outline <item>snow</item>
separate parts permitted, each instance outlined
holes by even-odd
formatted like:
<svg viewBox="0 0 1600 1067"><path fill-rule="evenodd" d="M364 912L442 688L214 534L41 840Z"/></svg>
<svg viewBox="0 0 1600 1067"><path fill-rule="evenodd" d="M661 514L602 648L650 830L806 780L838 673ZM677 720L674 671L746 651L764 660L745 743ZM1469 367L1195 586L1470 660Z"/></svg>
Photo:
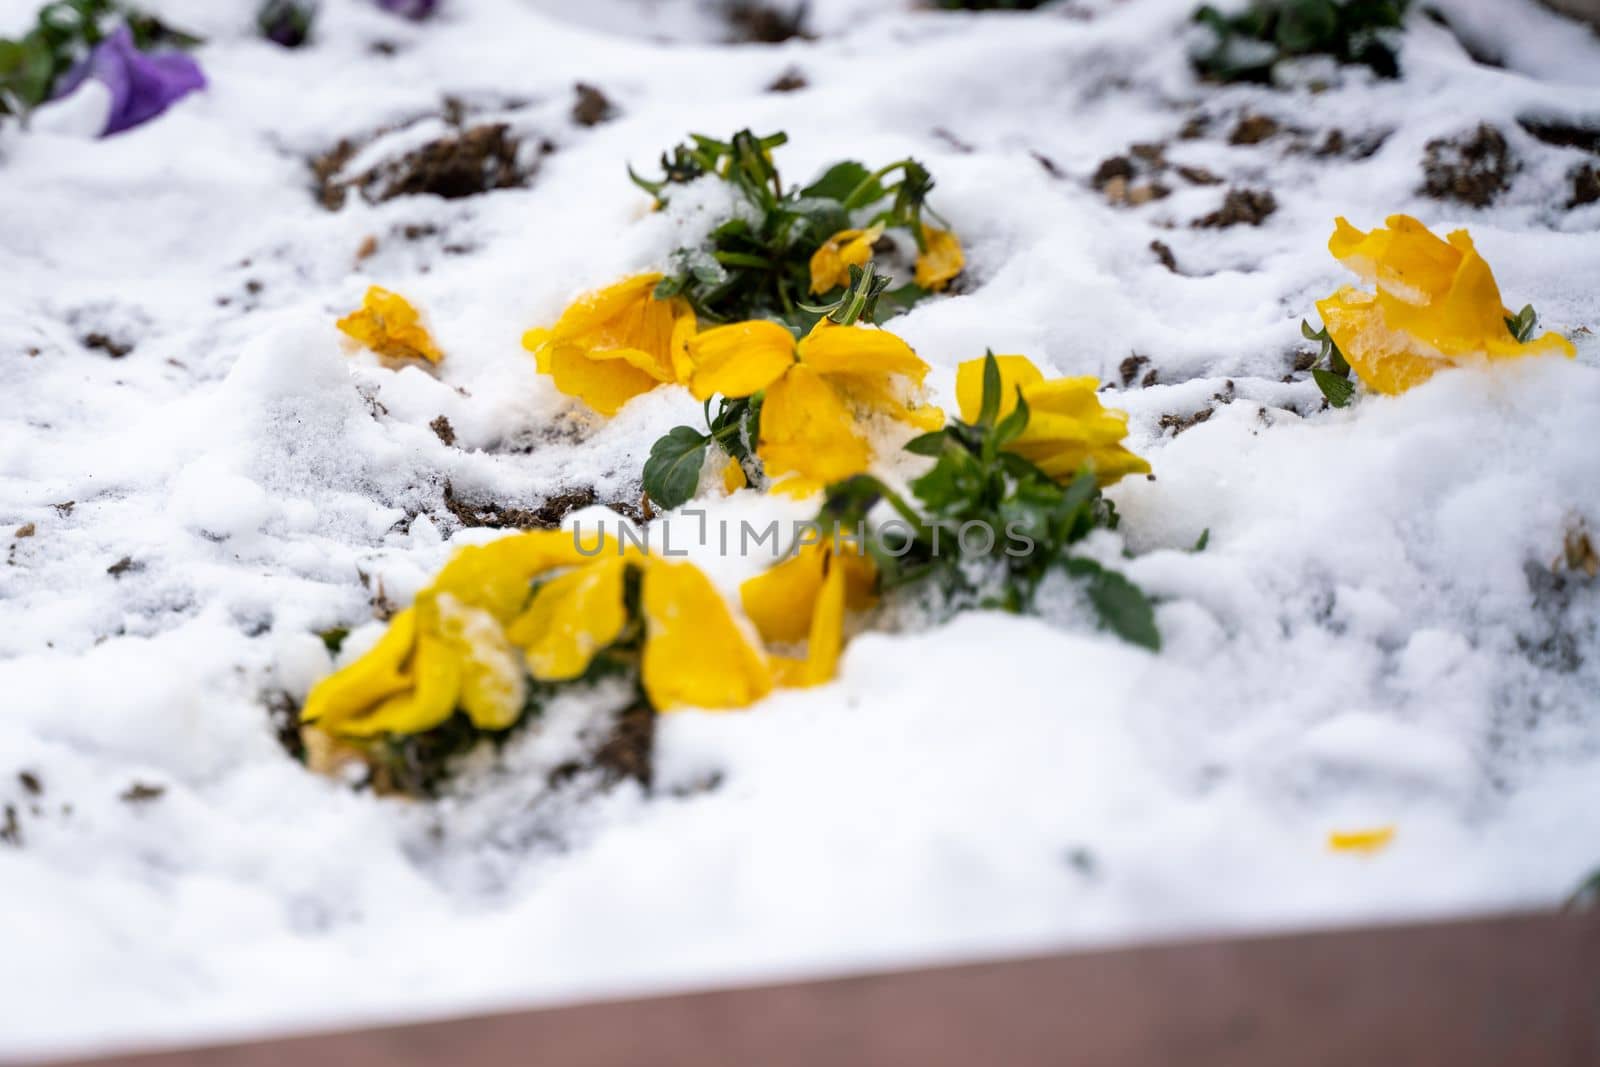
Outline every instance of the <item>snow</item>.
<svg viewBox="0 0 1600 1067"><path fill-rule="evenodd" d="M0 848L0 1056L137 1044L1179 935L1555 906L1600 859L1600 639L1596 583L1550 575L1569 529L1600 531L1599 387L1600 204L1566 210L1567 170L1587 157L1524 133L1519 115L1600 121L1600 40L1524 0L1439 0L1453 27L1503 50L1503 70L1477 65L1445 27L1413 17L1397 84L1345 69L1325 92L1199 87L1184 63L1186 0L1076 2L1038 15L947 16L849 0L814 3L819 39L766 47L721 45L722 23L687 0L445 0L438 22L412 26L357 0L328 0L315 48L288 53L253 38L244 0L168 0L147 6L211 39L198 54L212 85L148 126L108 141L83 140L81 113L0 134L0 531L0 804L16 808L22 843ZM840 158L921 158L939 180L933 203L967 242L972 291L921 305L895 326L932 365L936 399L953 408L954 366L989 347L1109 381L1158 477L1114 489L1124 527L1095 546L1161 601L1159 656L1118 643L1067 594L1040 620L987 614L856 637L832 686L776 695L745 714L674 714L659 723L656 790L543 789L618 692L574 693L499 757L477 758L451 795L432 805L376 798L306 772L275 741L262 694L303 691L332 665L314 632L370 618L374 596L404 604L456 547L494 534L457 528L441 492L520 508L589 485L601 502L632 499L650 442L699 408L669 389L639 398L609 423L579 412L536 373L518 338L579 292L662 262L721 208L714 191L685 191L660 215L625 178L688 133L745 128L791 134L777 161L795 179ZM1576 339L1579 359L1448 373L1409 394L1327 411L1310 382L1282 383L1315 299L1352 280L1324 250L1335 214L1367 228L1395 210L1472 232L1510 303ZM445 93L554 146L528 188L451 201L414 197L326 212L314 202L306 159L345 138L438 114ZM373 283L405 293L423 307L447 356L436 377L346 353L332 324ZM1419 196L1425 144L1495 123L1523 164L1509 193L1485 210ZM1169 160L1225 177L1137 208L1112 208L1087 182L1099 161L1139 141L1166 141ZM1271 188L1280 206L1260 227L1190 228L1233 187ZM709 523L805 519L805 506L746 493L704 501ZM602 87L621 115L589 131L566 119L576 80ZM1394 824L1395 842L1373 857L1329 852L1327 832ZM730 593L766 559L721 555L713 539L691 552ZM1241 114L1268 114L1292 130L1253 147L1226 143ZM1313 154L1329 128L1383 141L1368 158ZM1158 384L1120 389L1119 363L1148 355ZM1159 419L1213 406L1212 418L1175 436ZM80 343L94 331L136 346L121 360ZM26 23L33 0L0 0L0 30ZM792 66L811 82L801 93L762 91ZM1201 139L1176 138L1193 114L1212 118ZM1150 241L1169 244L1182 274L1157 263ZM428 426L442 414L458 435L448 448ZM136 782L165 789L144 802L122 799Z"/></svg>

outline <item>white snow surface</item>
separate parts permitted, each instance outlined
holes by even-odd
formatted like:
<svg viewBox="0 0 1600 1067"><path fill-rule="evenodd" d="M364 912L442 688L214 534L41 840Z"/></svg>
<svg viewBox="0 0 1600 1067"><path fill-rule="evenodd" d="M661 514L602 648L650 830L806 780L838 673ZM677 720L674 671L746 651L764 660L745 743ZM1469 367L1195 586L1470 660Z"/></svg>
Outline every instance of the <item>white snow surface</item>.
<svg viewBox="0 0 1600 1067"><path fill-rule="evenodd" d="M45 122L0 140L0 805L14 809L17 842L0 841L0 1056L123 1046L1181 935L1554 906L1600 858L1600 594L1594 581L1550 576L1569 529L1600 531L1600 204L1567 210L1568 172L1587 156L1531 138L1518 117L1600 124L1600 38L1523 0L1436 0L1454 28L1505 65L1479 65L1448 28L1414 14L1397 83L1345 69L1325 92L1202 86L1184 60L1189 0L1080 0L1035 15L956 15L850 0L814 3L816 39L729 46L714 14L687 0L444 0L436 22L412 26L357 0L328 0L313 48L286 52L254 38L245 0L153 0L145 5L210 39L198 53L212 86L136 132L97 142ZM777 161L796 180L840 158L924 160L939 180L933 203L967 242L970 284L897 320L949 408L956 363L993 350L1028 353L1051 372L1102 376L1157 476L1112 490L1125 524L1096 545L1156 598L1165 648L1154 656L1104 634L1070 595L1040 620L983 613L854 639L833 685L776 695L742 714L672 714L659 724L656 787L545 793L544 780L614 693L574 693L498 757L476 758L440 802L383 799L307 773L275 740L262 694L304 691L332 666L314 632L372 618L362 573L403 604L457 546L495 533L457 528L441 490L518 507L587 485L603 500L630 499L651 441L699 410L680 390L648 394L607 423L585 414L537 374L518 338L580 292L653 265L704 230L710 193L654 215L627 177L691 130L721 135L744 126L790 133ZM1474 233L1513 308L1531 301L1580 356L1445 374L1408 394L1328 411L1304 374L1285 384L1314 300L1351 280L1324 247L1336 214L1367 228L1397 210ZM447 93L553 147L530 187L450 201L418 196L328 212L313 201L307 158L346 138L438 113ZM1486 210L1420 196L1424 144L1487 121L1501 129L1522 165L1509 192ZM448 355L435 376L347 353L332 325L375 282L416 300ZM1143 140L1226 179L1136 208L1112 207L1088 183L1098 161ZM1280 206L1260 227L1191 228L1232 186L1272 189ZM714 519L799 518L806 509L746 492L708 503ZM603 87L621 115L590 130L568 120L574 81ZM1394 824L1394 844L1372 857L1330 852L1327 832ZM1230 146L1227 133L1249 111L1292 128L1257 146ZM765 562L694 552L729 592ZM1311 152L1333 128L1382 144L1366 159ZM1123 389L1117 367L1136 351L1159 381ZM34 0L2 0L0 32L31 19ZM1158 421L1211 405L1213 417L1177 436ZM95 331L135 346L120 360L82 344ZM799 93L763 91L790 67L810 81ZM441 414L458 434L449 448L428 427ZM1150 241L1169 244L1181 274L1158 263ZM136 782L165 791L141 803L122 798ZM1199 138L1177 137L1194 115L1212 119Z"/></svg>

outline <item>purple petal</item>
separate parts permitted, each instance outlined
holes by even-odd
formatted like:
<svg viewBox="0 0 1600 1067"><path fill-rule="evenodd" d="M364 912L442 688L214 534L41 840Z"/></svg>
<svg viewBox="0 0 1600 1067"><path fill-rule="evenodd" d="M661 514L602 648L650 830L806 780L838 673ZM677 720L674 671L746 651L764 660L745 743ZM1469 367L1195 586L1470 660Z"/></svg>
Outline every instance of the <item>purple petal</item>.
<svg viewBox="0 0 1600 1067"><path fill-rule="evenodd" d="M136 49L130 29L121 25L94 48L87 60L66 75L55 95L65 95L87 78L99 80L110 92L112 104L102 136L108 136L127 130L161 114L173 103L189 93L205 87L205 77L194 60L185 54L174 52L147 55Z"/></svg>
<svg viewBox="0 0 1600 1067"><path fill-rule="evenodd" d="M378 0L379 6L389 12L415 20L422 20L432 15L437 6L437 0Z"/></svg>

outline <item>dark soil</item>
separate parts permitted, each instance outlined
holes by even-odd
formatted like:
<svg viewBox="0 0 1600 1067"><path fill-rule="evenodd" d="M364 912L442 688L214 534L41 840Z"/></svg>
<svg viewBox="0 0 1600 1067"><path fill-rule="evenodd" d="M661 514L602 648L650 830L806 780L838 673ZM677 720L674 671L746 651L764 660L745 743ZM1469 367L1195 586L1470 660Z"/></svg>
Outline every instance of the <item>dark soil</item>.
<svg viewBox="0 0 1600 1067"><path fill-rule="evenodd" d="M614 118L617 112L610 100L601 90L596 87L580 82L575 87L577 97L571 114L574 122L580 126L593 127Z"/></svg>
<svg viewBox="0 0 1600 1067"><path fill-rule="evenodd" d="M1586 163L1572 172L1572 193L1567 207L1574 208L1600 201L1600 169Z"/></svg>
<svg viewBox="0 0 1600 1067"><path fill-rule="evenodd" d="M472 527L531 529L555 529L569 513L600 502L594 490L587 486L552 495L536 508L511 507L492 502L467 501L457 496L451 483L446 482L443 493L444 506L463 526ZM637 506L623 502L611 501L605 505L636 522L645 518Z"/></svg>
<svg viewBox="0 0 1600 1067"><path fill-rule="evenodd" d="M797 91L808 87L809 83L804 74L797 68L791 67L767 86L767 92L784 93Z"/></svg>
<svg viewBox="0 0 1600 1067"><path fill-rule="evenodd" d="M430 428L445 446L452 447L456 445L456 435L452 425L447 417L441 414L429 423Z"/></svg>
<svg viewBox="0 0 1600 1067"><path fill-rule="evenodd" d="M1143 368L1149 364L1149 357L1135 353L1122 360L1119 369L1121 383L1125 388L1131 386Z"/></svg>
<svg viewBox="0 0 1600 1067"><path fill-rule="evenodd" d="M1161 264L1174 273L1179 273L1175 256L1170 246L1159 240L1152 240L1149 247Z"/></svg>
<svg viewBox="0 0 1600 1067"><path fill-rule="evenodd" d="M1487 207L1510 186L1517 164L1503 136L1497 128L1485 123L1478 126L1472 133L1453 139L1437 139L1426 144L1422 165L1424 176L1423 194L1437 199L1458 201L1477 207Z"/></svg>
<svg viewBox="0 0 1600 1067"><path fill-rule="evenodd" d="M1160 417L1158 424L1163 431L1171 429L1174 437L1208 420L1212 415L1215 409L1208 407L1187 415L1167 414Z"/></svg>
<svg viewBox="0 0 1600 1067"><path fill-rule="evenodd" d="M161 798L166 792L165 786L148 784L141 782L134 782L118 796L121 801L132 804L145 804Z"/></svg>
<svg viewBox="0 0 1600 1067"><path fill-rule="evenodd" d="M1575 148L1600 156L1600 126L1578 125L1557 120L1520 118L1517 123L1533 137L1547 144L1557 147Z"/></svg>
<svg viewBox="0 0 1600 1067"><path fill-rule="evenodd" d="M130 556L125 556L108 567L106 573L118 579L127 574L136 573L144 569L144 565L134 560Z"/></svg>
<svg viewBox="0 0 1600 1067"><path fill-rule="evenodd" d="M136 346L132 343L121 341L101 332L92 332L81 338L81 342L87 349L103 351L113 359L123 358L133 351Z"/></svg>
<svg viewBox="0 0 1600 1067"><path fill-rule="evenodd" d="M1278 121L1268 116L1256 114L1248 114L1242 117L1229 136L1229 144L1237 146L1258 144L1277 135L1281 128Z"/></svg>
<svg viewBox="0 0 1600 1067"><path fill-rule="evenodd" d="M361 146L347 139L312 162L318 200L328 210L338 210L353 190L372 205L403 196L432 195L455 200L494 190L525 187L537 171L537 162L525 164L519 161L521 144L505 124L484 124L459 130L397 157L383 161L363 172L348 176L343 170Z"/></svg>
<svg viewBox="0 0 1600 1067"><path fill-rule="evenodd" d="M1193 225L1202 228L1225 228L1241 224L1258 226L1278 209L1275 195L1270 190L1232 189L1227 192L1220 209L1194 221Z"/></svg>
<svg viewBox="0 0 1600 1067"><path fill-rule="evenodd" d="M809 4L804 0L789 4L781 4L756 0L728 0L724 7L724 16L731 28L734 42L773 44L807 36L805 26Z"/></svg>

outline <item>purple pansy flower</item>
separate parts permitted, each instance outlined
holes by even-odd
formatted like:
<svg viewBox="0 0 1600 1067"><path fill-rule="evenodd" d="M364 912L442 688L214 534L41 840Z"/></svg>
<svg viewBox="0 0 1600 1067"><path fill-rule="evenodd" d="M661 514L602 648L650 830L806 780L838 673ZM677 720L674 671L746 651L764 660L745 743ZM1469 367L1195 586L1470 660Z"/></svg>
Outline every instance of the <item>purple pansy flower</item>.
<svg viewBox="0 0 1600 1067"><path fill-rule="evenodd" d="M433 14L437 6L437 0L378 0L379 6L389 12L415 20L422 20Z"/></svg>
<svg viewBox="0 0 1600 1067"><path fill-rule="evenodd" d="M70 93L88 79L99 80L110 91L111 107L101 136L109 136L131 128L159 115L180 98L207 85L206 80L195 60L176 51L147 55L136 48L130 28L123 24L94 47L88 57L65 76L55 94L57 98Z"/></svg>

